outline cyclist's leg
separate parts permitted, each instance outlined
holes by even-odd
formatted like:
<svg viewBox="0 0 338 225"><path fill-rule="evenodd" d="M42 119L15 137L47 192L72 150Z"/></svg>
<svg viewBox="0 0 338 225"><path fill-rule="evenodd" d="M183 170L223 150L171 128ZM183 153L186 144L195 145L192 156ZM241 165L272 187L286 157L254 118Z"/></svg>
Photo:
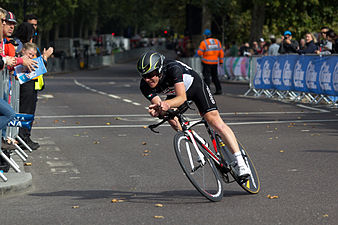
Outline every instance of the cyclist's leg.
<svg viewBox="0 0 338 225"><path fill-rule="evenodd" d="M214 110L204 114L204 116L203 116L210 126L220 135L222 139L229 148L232 153L240 152L239 151L239 149L237 141L235 136L233 132L230 127L226 125L220 116L218 110Z"/></svg>
<svg viewBox="0 0 338 225"><path fill-rule="evenodd" d="M237 167L235 167L238 173L237 174L242 180L250 175L250 171L248 167L244 161L242 154L240 151L238 143L236 138L233 132L230 127L226 125L220 116L218 110L214 110L204 114L204 118L208 123L221 137L223 141L227 145L229 149L232 153L237 162Z"/></svg>
<svg viewBox="0 0 338 225"><path fill-rule="evenodd" d="M176 131L182 131L182 128L179 122L177 117L176 117L173 119L168 121L172 128Z"/></svg>

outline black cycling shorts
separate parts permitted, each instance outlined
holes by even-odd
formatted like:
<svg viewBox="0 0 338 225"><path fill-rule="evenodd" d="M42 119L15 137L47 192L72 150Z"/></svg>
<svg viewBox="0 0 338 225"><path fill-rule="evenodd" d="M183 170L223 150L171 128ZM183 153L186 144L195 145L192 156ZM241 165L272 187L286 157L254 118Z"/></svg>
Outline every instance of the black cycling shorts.
<svg viewBox="0 0 338 225"><path fill-rule="evenodd" d="M195 78L192 84L186 93L187 97L187 100L191 100L194 102L198 109L202 117L203 116L208 112L215 110L218 110L215 99L214 98L209 88L202 79L200 79L198 74L197 73L195 74L199 77L197 79ZM167 99L170 99L176 97L174 96L168 96Z"/></svg>

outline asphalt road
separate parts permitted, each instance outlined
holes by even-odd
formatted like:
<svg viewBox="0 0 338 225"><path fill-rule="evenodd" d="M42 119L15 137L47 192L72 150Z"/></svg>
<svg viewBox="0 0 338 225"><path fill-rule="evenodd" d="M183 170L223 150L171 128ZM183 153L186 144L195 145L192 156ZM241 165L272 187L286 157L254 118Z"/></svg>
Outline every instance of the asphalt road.
<svg viewBox="0 0 338 225"><path fill-rule="evenodd" d="M210 202L199 194L184 176L175 157L172 145L172 140L175 133L167 126L159 127L160 134L155 134L143 127L156 121L147 115L146 108L149 104L141 95L138 89L139 78L135 69L135 64L130 63L97 70L85 71L67 74L50 75L46 80L46 88L40 95L35 125L32 132L32 138L41 144L41 148L31 153L29 159L32 164L30 168L33 178L33 190L24 194L2 198L0 202L0 225L25 224L178 224L246 224L338 224L338 198L338 153L337 142L338 126L337 109L276 101L242 96L249 87L242 84L223 84L224 94L216 97L223 118L232 128L237 136L246 147L257 168L261 181L261 192L256 195L247 194L235 183L225 185L223 201L215 203ZM190 118L198 118L196 111L190 111ZM267 195L279 197L271 200Z"/></svg>

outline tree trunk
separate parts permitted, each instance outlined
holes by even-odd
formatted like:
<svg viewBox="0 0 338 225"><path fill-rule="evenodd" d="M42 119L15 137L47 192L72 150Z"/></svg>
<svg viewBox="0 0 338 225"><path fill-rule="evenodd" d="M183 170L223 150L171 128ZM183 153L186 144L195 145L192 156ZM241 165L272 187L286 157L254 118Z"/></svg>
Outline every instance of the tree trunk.
<svg viewBox="0 0 338 225"><path fill-rule="evenodd" d="M265 1L255 0L254 1L253 0L254 6L252 10L252 14L250 38L250 42L257 41L262 35L263 28L265 17Z"/></svg>
<svg viewBox="0 0 338 225"><path fill-rule="evenodd" d="M211 24L212 16L206 4L207 0L203 0L202 17L202 33L203 33L205 29L211 29Z"/></svg>
<svg viewBox="0 0 338 225"><path fill-rule="evenodd" d="M74 38L74 19L73 16L69 24L70 33L70 37L73 38Z"/></svg>
<svg viewBox="0 0 338 225"><path fill-rule="evenodd" d="M57 24L54 24L54 40L57 40L59 37L60 26L57 22Z"/></svg>

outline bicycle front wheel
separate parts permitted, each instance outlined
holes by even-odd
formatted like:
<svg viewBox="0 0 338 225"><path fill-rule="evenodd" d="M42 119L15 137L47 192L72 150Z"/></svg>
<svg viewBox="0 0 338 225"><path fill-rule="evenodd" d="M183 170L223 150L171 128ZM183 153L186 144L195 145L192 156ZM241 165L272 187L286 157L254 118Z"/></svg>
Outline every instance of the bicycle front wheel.
<svg viewBox="0 0 338 225"><path fill-rule="evenodd" d="M201 151L195 148L195 147L186 135L186 134L182 132L178 132L175 136L174 141L174 147L176 155L180 165L183 170L185 174L196 189L204 196L211 201L220 201L223 196L223 188L221 180L216 168L213 162L204 150ZM197 144L199 148L203 148L198 144ZM201 158L202 155L203 161ZM200 154L197 153L200 152Z"/></svg>

